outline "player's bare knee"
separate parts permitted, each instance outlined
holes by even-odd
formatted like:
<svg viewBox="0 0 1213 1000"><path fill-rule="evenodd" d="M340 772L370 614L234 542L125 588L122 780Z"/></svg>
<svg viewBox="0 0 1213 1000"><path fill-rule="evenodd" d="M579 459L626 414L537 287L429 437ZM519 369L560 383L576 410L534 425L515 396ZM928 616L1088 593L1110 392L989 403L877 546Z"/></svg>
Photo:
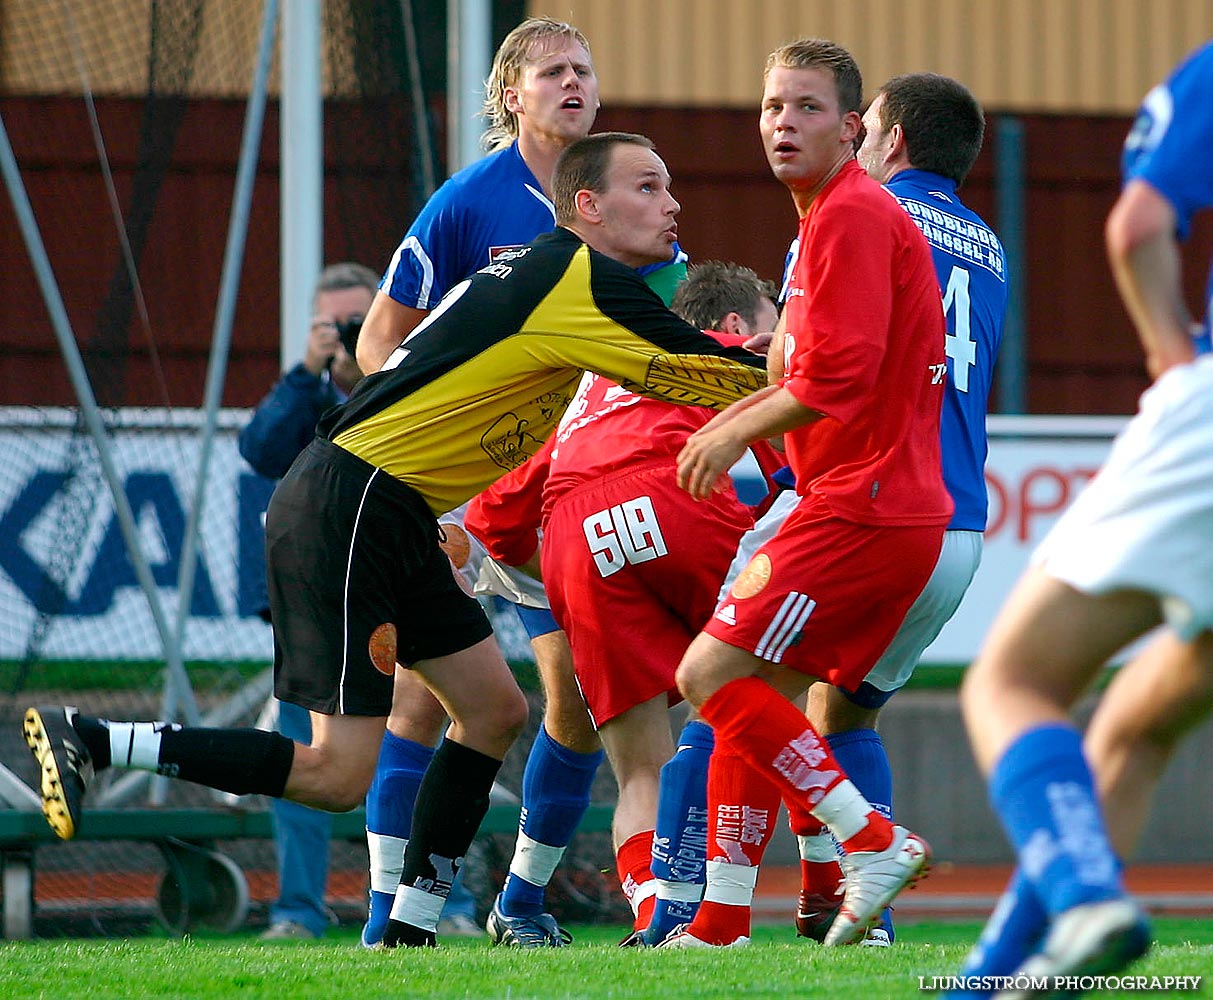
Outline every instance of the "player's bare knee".
<svg viewBox="0 0 1213 1000"><path fill-rule="evenodd" d="M363 805L369 786L369 782L364 784L344 785L326 789L323 799L316 807L329 812L339 813L351 811Z"/></svg>
<svg viewBox="0 0 1213 1000"><path fill-rule="evenodd" d="M520 689L515 688L509 695L502 698L494 705L493 724L500 736L512 743L526 726L529 714L529 707L525 696Z"/></svg>
<svg viewBox="0 0 1213 1000"><path fill-rule="evenodd" d="M316 766L308 767L303 773L293 771L287 787L286 797L290 799L320 810L337 813L350 811L363 804L373 774L364 767L353 770L325 761Z"/></svg>
<svg viewBox="0 0 1213 1000"><path fill-rule="evenodd" d="M415 704L401 704L393 703L392 712L387 721L387 729L394 735L401 739L409 740L429 746L435 743L442 731L446 718L446 712L438 702L427 693L427 697Z"/></svg>

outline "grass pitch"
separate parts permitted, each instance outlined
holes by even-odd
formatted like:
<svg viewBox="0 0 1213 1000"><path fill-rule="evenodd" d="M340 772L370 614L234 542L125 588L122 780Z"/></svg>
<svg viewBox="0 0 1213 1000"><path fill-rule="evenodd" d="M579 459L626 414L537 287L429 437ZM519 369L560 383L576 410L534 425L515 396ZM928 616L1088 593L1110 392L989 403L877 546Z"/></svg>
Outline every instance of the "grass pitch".
<svg viewBox="0 0 1213 1000"><path fill-rule="evenodd" d="M490 947L486 939L452 939L438 949L371 952L358 947L356 929L341 930L318 942L259 943L254 936L15 942L0 946L0 997L103 1000L160 997L205 1000L233 997L261 1000L296 1000L449 998L453 1000L577 1000L596 998L651 1000L770 998L774 1000L877 1000L923 996L919 977L954 974L980 927L977 923L921 923L902 926L893 949L827 949L793 938L789 927L759 927L752 948L726 951L642 951L615 947L625 928L574 926L575 944L563 950L523 951ZM1213 977L1213 921L1160 919L1155 922L1156 945L1149 955L1130 970L1136 975Z"/></svg>

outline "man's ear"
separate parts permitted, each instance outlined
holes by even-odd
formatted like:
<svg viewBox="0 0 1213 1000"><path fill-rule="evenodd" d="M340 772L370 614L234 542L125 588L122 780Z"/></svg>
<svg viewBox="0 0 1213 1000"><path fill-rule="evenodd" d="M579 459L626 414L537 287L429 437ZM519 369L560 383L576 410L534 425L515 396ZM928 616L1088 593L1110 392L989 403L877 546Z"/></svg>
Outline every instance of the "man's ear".
<svg viewBox="0 0 1213 1000"><path fill-rule="evenodd" d="M728 312L722 319L718 327L719 332L726 333L732 335L743 335L748 336L751 332L748 325L738 312Z"/></svg>
<svg viewBox="0 0 1213 1000"><path fill-rule="evenodd" d="M845 144L852 144L862 133L862 119L857 111L846 111L841 122L840 141Z"/></svg>
<svg viewBox="0 0 1213 1000"><path fill-rule="evenodd" d="M579 189L574 196L574 202L578 215L586 222L592 224L599 224L601 220L601 213L595 192L588 189Z"/></svg>
<svg viewBox="0 0 1213 1000"><path fill-rule="evenodd" d="M890 145L885 160L896 160L904 157L908 157L908 153L905 133L903 126L899 123L895 123L890 130Z"/></svg>
<svg viewBox="0 0 1213 1000"><path fill-rule="evenodd" d="M507 111L515 115L523 113L522 104L517 87L506 87L503 91L503 103Z"/></svg>

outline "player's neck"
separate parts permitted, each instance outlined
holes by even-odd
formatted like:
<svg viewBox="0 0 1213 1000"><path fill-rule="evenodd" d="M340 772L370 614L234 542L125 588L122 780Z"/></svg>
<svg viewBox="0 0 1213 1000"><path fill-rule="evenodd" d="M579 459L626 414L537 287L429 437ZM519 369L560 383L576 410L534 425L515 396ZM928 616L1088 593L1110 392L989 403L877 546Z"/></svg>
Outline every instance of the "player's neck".
<svg viewBox="0 0 1213 1000"><path fill-rule="evenodd" d="M552 137L533 134L520 134L518 142L519 153L547 196L551 198L551 183L556 163L567 144L558 142Z"/></svg>
<svg viewBox="0 0 1213 1000"><path fill-rule="evenodd" d="M800 218L804 218L808 213L813 203L823 190L846 165L854 159L853 153L848 152L841 155L832 167L815 183L809 187L791 189L792 197Z"/></svg>

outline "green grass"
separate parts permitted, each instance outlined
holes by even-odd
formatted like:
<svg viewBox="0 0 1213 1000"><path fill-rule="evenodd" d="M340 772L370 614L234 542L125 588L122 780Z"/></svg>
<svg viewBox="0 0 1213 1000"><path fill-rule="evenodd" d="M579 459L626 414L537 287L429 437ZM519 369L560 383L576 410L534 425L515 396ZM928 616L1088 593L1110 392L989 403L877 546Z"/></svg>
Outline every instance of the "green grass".
<svg viewBox="0 0 1213 1000"><path fill-rule="evenodd" d="M980 927L975 923L905 923L892 950L852 948L829 950L792 938L790 928L756 928L753 948L731 951L639 951L614 947L625 931L616 927L573 927L576 943L566 950L537 952L490 948L486 940L454 940L435 950L369 952L358 947L354 929L342 930L320 942L259 944L252 936L122 940L13 942L0 946L0 997L104 1000L155 997L208 999L226 997L290 1000L449 998L456 1000L579 1000L583 998L627 998L631 1000L733 1000L739 998L871 1000L920 997L919 977L954 973ZM1213 973L1213 926L1207 920L1156 920L1157 943L1151 954L1132 968L1133 974L1170 976Z"/></svg>
<svg viewBox="0 0 1213 1000"><path fill-rule="evenodd" d="M11 694L21 690L82 690L97 691L156 690L162 684L165 667L164 660L42 660L26 665L14 660L0 660L0 689ZM232 687L251 679L272 665L267 661L186 661L185 666L195 687L205 690L220 683Z"/></svg>

